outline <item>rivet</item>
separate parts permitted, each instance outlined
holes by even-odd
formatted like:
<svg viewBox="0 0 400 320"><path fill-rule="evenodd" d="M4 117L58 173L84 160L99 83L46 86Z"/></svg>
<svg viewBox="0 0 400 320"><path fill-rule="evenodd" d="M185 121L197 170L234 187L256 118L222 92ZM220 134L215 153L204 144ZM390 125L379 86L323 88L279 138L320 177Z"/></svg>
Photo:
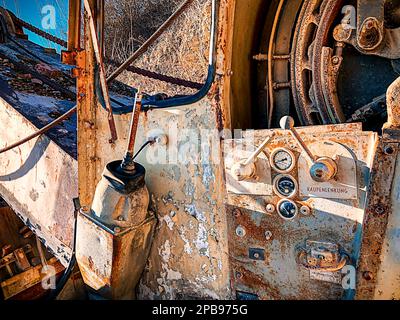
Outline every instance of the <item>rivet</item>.
<svg viewBox="0 0 400 320"><path fill-rule="evenodd" d="M238 226L236 229L236 235L240 237L244 237L246 235L246 231L245 230L242 226Z"/></svg>
<svg viewBox="0 0 400 320"><path fill-rule="evenodd" d="M266 210L268 214L269 213L271 214L275 212L275 206L273 204L269 204L266 206Z"/></svg>
<svg viewBox="0 0 400 320"><path fill-rule="evenodd" d="M311 214L311 209L307 206L302 206L300 209L300 213L303 215L307 216Z"/></svg>
<svg viewBox="0 0 400 320"><path fill-rule="evenodd" d="M115 233L117 233L121 232L121 228L117 227L115 227L114 230Z"/></svg>
<svg viewBox="0 0 400 320"><path fill-rule="evenodd" d="M373 275L372 272L368 271L364 271L366 272L363 272L363 278L368 281L371 281L373 279Z"/></svg>
<svg viewBox="0 0 400 320"><path fill-rule="evenodd" d="M240 217L241 215L241 211L240 210L236 208L236 209L233 210L233 215L236 217Z"/></svg>
<svg viewBox="0 0 400 320"><path fill-rule="evenodd" d="M375 213L379 215L383 214L385 211L384 207L383 207L379 205L379 207L378 205L375 209Z"/></svg>
<svg viewBox="0 0 400 320"><path fill-rule="evenodd" d="M265 234L266 240L270 240L272 237L272 232L270 231L266 231Z"/></svg>

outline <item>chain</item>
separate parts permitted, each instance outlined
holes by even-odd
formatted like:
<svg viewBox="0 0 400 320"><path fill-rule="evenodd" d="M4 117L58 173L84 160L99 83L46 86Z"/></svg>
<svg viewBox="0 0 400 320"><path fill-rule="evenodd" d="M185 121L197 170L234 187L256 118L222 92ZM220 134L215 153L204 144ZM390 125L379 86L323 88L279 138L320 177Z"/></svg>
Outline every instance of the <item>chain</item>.
<svg viewBox="0 0 400 320"><path fill-rule="evenodd" d="M165 75L133 66L128 66L127 71L149 78L168 83L175 85L198 90L202 88L203 84L170 76ZM48 40L67 48L67 42L40 29L17 17L12 13L10 12L14 21L14 23ZM120 64L112 60L108 60L109 63L115 66L119 66Z"/></svg>
<svg viewBox="0 0 400 320"><path fill-rule="evenodd" d="M46 39L63 47L67 48L67 42L42 30L32 25L27 22L20 19L14 15L12 15L13 17L14 23L20 26L25 28L30 31L40 36L45 39Z"/></svg>

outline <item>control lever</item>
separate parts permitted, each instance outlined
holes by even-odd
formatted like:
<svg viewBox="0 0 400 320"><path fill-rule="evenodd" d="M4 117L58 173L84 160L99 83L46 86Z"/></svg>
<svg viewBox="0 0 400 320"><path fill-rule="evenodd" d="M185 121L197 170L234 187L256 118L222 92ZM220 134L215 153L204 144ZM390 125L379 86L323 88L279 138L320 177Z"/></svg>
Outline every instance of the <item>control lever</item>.
<svg viewBox="0 0 400 320"><path fill-rule="evenodd" d="M336 162L332 159L328 157L324 157L318 158L311 153L311 152L297 131L294 127L294 119L289 116L285 116L280 120L280 125L283 130L289 130L296 141L302 150L305 154L311 164L310 171L310 175L314 181L319 182L326 182L332 179L336 176L337 172L337 166Z"/></svg>
<svg viewBox="0 0 400 320"><path fill-rule="evenodd" d="M265 139L261 145L250 155L248 159L234 164L232 167L231 171L235 179L239 181L243 181L244 180L252 177L255 173L256 169L255 165L255 161L258 156L265 148L268 145L275 135L275 133L271 133L273 134L271 135Z"/></svg>

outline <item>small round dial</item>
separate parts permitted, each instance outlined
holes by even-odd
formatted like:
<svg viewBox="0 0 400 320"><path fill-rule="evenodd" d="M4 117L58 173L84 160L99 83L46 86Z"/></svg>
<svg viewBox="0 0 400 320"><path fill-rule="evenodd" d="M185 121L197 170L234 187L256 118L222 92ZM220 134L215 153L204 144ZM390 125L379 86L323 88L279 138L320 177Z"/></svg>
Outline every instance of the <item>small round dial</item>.
<svg viewBox="0 0 400 320"><path fill-rule="evenodd" d="M278 203L277 208L278 213L283 219L287 220L291 220L295 218L297 216L298 212L298 208L296 204L293 201L285 199L283 200L282 200Z"/></svg>
<svg viewBox="0 0 400 320"><path fill-rule="evenodd" d="M289 175L280 175L275 178L273 187L276 194L285 198L292 198L297 192L298 186L297 188L297 183L293 177Z"/></svg>
<svg viewBox="0 0 400 320"><path fill-rule="evenodd" d="M273 151L271 155L271 164L274 170L281 173L285 173L290 171L294 169L295 163L295 159L294 154L290 151L286 149L282 148L278 148Z"/></svg>

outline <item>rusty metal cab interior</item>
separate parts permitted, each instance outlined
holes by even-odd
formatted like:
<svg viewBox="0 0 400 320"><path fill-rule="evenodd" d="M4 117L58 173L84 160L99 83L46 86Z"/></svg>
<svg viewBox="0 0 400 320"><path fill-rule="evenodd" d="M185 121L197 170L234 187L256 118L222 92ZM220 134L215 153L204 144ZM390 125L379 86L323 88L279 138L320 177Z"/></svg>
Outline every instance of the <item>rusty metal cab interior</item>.
<svg viewBox="0 0 400 320"><path fill-rule="evenodd" d="M78 215L77 255L84 282L101 296L105 290L110 298L134 297L141 299L307 299L400 299L399 222L400 212L397 196L399 176L398 156L400 123L399 104L399 1L337 0L213 0L209 76L203 88L195 96L148 102L138 121L136 150L157 133L168 138L161 144L156 138L149 147L153 154L188 142L187 130L209 130L204 149L188 149L206 158L199 162L173 162L153 163L142 153L137 159L146 171L146 190L141 189L141 200L150 204L140 223L124 226L116 201L138 202L135 197L113 196L113 202L92 203L99 186L107 190L104 180L111 181L106 165L122 158L129 135L128 129L132 110L113 113L118 140L110 141L110 114L106 108L99 106L92 83L99 60L96 56L96 43L90 40L91 17L87 13L83 19L86 35L83 51L79 39L80 20L70 12L70 32L67 50L62 55L64 63L73 65L78 95L76 152L65 152L54 144L41 153L57 162L54 170L68 181L60 193L51 195L48 201L54 204L63 200L64 217L60 219L56 209L51 209L52 219L43 220L37 210L47 199L25 200L17 188L22 181L33 187L33 178L26 172L24 180L0 181L0 194L25 222L36 221L33 231L45 240L47 247L66 268L75 252L72 247L74 212L72 198L78 194L82 209ZM130 242L148 260L136 263L135 275L125 273L132 261L121 261L125 250L131 252ZM49 182L60 183L51 176L52 168L40 156L35 165ZM95 19L101 10L100 1L86 1ZM104 222L98 212L113 212L113 217ZM125 279L135 283L135 290L124 284ZM22 148L24 155L28 154L33 145ZM107 269L96 268L107 260ZM119 285L125 290L124 296L118 294ZM145 249L136 243L147 243ZM44 185L43 192L52 192ZM95 26L101 31L102 22ZM137 226L146 226L146 232Z"/></svg>

